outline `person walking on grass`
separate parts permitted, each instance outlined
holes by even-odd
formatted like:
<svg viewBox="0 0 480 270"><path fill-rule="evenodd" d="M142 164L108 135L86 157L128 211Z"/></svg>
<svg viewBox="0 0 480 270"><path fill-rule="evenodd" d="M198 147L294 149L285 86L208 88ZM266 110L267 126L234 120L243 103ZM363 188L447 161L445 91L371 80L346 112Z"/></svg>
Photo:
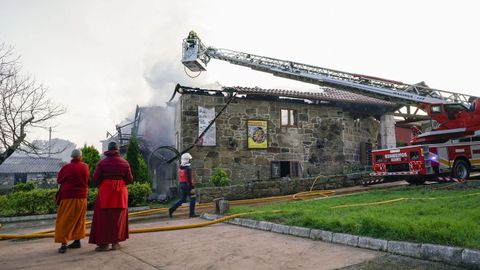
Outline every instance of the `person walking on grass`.
<svg viewBox="0 0 480 270"><path fill-rule="evenodd" d="M99 162L96 167L93 178L94 184L99 185L98 195L95 202L91 228L89 243L97 245L95 251L106 251L110 250L109 246L111 243L111 250L118 250L122 248L119 243L129 238L128 229L128 191L126 185L133 183L133 178L130 166L128 162L120 156L118 145L115 141L108 144L108 150L104 154L106 157Z"/></svg>
<svg viewBox="0 0 480 270"><path fill-rule="evenodd" d="M185 202L186 202L188 196L190 201L189 210L189 217L199 217L195 212L195 206L196 200L194 183L192 173L191 165L190 160L191 162L192 156L188 153L184 153L181 157L181 164L179 168L178 173L179 185L181 193L181 197L169 210L169 217L173 217L173 214L177 208Z"/></svg>
<svg viewBox="0 0 480 270"><path fill-rule="evenodd" d="M71 154L72 159L70 163L62 167L58 174L57 181L60 187L56 195L56 199L58 207L55 229L55 243L61 243L58 253L65 253L68 248L81 248L80 240L85 237L88 184L89 174L88 165L81 161L82 155L80 150L74 149ZM66 245L69 240L74 240L72 244Z"/></svg>

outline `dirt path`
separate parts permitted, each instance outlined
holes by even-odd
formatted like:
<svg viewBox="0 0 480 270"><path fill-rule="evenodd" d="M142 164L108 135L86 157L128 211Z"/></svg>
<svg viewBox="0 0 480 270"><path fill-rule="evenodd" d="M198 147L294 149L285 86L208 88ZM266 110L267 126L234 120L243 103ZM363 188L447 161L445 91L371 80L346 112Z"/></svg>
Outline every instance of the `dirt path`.
<svg viewBox="0 0 480 270"><path fill-rule="evenodd" d="M53 239L41 239L25 241L0 241L0 253L1 269L159 269L334 269L356 264L384 255L384 253L366 250L306 239L255 230L224 224L218 224L208 227L196 229L131 235L129 240L124 243L124 247L121 251L95 252L93 245L89 245L86 240L82 240L83 248L76 250L69 250L64 254L57 254L58 245L53 243ZM199 219L163 221L136 224L130 227L153 227L177 224L197 223L203 221Z"/></svg>

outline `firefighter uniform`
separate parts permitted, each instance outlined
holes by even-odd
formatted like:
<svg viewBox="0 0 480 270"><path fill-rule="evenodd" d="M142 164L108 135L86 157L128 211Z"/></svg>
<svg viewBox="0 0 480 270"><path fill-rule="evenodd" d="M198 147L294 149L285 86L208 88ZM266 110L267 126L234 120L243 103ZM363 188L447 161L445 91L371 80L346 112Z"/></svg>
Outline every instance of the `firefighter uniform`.
<svg viewBox="0 0 480 270"><path fill-rule="evenodd" d="M179 187L180 189L181 197L169 210L169 216L172 217L174 211L187 200L187 196L190 202L189 207L189 217L195 217L199 216L195 214L195 207L196 199L194 187L194 183L192 175L192 171L190 161L193 157L188 153L184 153L181 158L181 165L178 170Z"/></svg>

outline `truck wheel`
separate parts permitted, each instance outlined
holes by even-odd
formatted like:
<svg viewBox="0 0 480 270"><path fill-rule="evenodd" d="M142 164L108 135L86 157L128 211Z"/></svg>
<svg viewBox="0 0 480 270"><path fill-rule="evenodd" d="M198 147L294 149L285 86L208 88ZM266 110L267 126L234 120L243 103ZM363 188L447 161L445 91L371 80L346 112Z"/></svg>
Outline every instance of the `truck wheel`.
<svg viewBox="0 0 480 270"><path fill-rule="evenodd" d="M469 177L470 171L470 167L468 163L466 161L462 160L458 160L456 161L455 161L451 175L452 175L452 177L460 179L465 179Z"/></svg>

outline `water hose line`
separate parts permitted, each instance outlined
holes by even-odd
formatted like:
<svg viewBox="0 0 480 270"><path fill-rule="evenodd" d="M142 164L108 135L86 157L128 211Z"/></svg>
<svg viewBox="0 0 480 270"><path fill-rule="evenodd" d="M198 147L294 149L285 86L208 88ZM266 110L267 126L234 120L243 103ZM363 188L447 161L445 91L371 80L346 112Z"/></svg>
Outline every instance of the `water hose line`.
<svg viewBox="0 0 480 270"><path fill-rule="evenodd" d="M130 229L129 233L133 234L154 232L179 230L197 228L204 227L212 225L243 216L248 215L266 213L265 211L259 211L255 212L249 212L236 214L227 216L217 219L210 221L192 224L181 225L165 226L148 228ZM4 240L8 239L29 238L43 238L54 237L54 232L43 233L37 232L38 233L22 234L1 234L0 239ZM285 211L277 210L269 211L267 212L271 213L279 213ZM90 235L90 233L86 233L86 237Z"/></svg>

